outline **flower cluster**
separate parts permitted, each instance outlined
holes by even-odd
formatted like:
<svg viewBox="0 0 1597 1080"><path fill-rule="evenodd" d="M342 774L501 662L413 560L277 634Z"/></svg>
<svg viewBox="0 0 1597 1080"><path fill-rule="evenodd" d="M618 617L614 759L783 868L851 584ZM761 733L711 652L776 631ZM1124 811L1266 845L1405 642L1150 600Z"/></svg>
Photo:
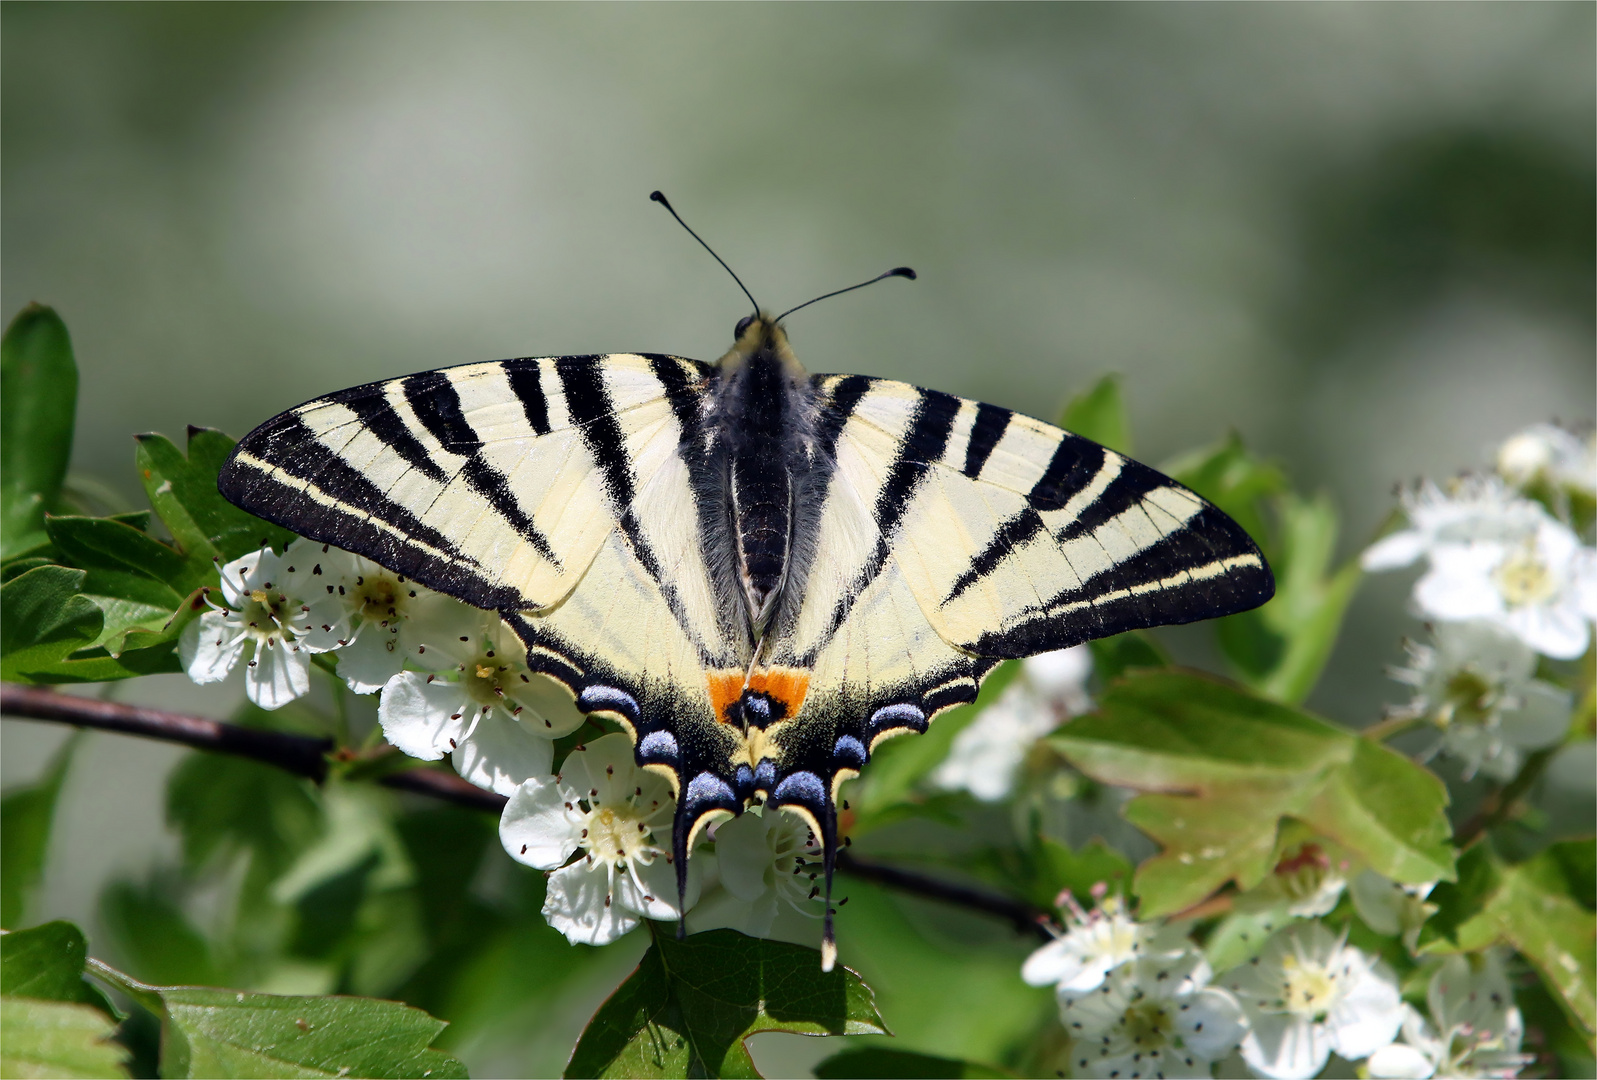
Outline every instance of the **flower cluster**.
<svg viewBox="0 0 1597 1080"><path fill-rule="evenodd" d="M1448 957L1429 979L1428 1016L1403 1002L1396 976L1383 961L1354 946L1320 919L1290 920L1265 938L1256 953L1217 977L1182 925L1137 922L1115 896L1102 899L1092 911L1084 911L1065 893L1066 927L1056 940L1033 953L1021 971L1028 984L1054 986L1061 1021L1069 1037L1069 1067L1072 1075L1096 1077L1210 1077L1217 1062L1273 1080L1298 1080L1318 1075L1334 1054L1348 1062L1362 1061L1372 1077L1512 1076L1531 1059L1519 1050L1523 1024L1495 953Z"/></svg>
<svg viewBox="0 0 1597 1080"><path fill-rule="evenodd" d="M1362 553L1362 566L1371 571L1397 569L1424 559L1428 566L1412 591L1413 608L1433 627L1431 644L1408 644L1409 665L1393 670L1393 677L1414 689L1411 701L1393 710L1394 716L1427 721L1435 731L1430 750L1462 760L1466 777L1481 772L1500 781L1516 774L1525 751L1556 743L1565 733L1570 713L1570 694L1534 677L1539 655L1560 661L1577 658L1588 649L1597 612L1597 550L1581 541L1572 507L1597 487L1592 442L1553 425L1537 425L1505 441L1496 455L1497 474L1464 476L1443 487L1428 481L1401 493L1408 527L1386 536Z"/></svg>
<svg viewBox="0 0 1597 1080"><path fill-rule="evenodd" d="M335 653L337 675L355 694L379 693L378 718L388 742L415 759L438 760L447 755L462 778L509 798L500 826L501 841L514 859L549 873L544 917L574 943L607 945L648 919L680 918L669 838L675 799L666 780L637 766L625 735L606 734L574 749L555 770L555 741L578 730L585 719L563 687L528 667L526 647L498 616L439 594L356 555L299 538L279 554L267 547L220 567L220 596L207 596L210 608L186 628L179 647L189 676L199 684L221 681L243 663L246 693L261 708L276 709L309 692L312 654ZM783 906L819 917L818 850L806 826L791 814L755 810L713 830L721 883L736 902L733 924L753 936L766 936ZM690 863L688 907L699 898L699 867Z"/></svg>

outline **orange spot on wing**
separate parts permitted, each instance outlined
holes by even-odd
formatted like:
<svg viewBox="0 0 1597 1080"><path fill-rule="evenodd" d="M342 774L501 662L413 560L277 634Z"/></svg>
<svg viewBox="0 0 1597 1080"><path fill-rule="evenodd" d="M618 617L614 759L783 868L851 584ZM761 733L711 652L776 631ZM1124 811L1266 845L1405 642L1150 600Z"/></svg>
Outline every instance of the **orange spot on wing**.
<svg viewBox="0 0 1597 1080"><path fill-rule="evenodd" d="M789 718L797 714L806 697L810 672L805 669L777 667L756 671L750 676L747 687L750 691L763 694L773 702L780 705L780 715ZM714 714L719 722L732 723L731 706L739 700L743 694L745 673L740 670L713 670L706 673L706 684Z"/></svg>
<svg viewBox="0 0 1597 1080"><path fill-rule="evenodd" d="M730 723L729 707L740 698L743 687L744 672L740 670L714 670L706 672L706 681L714 716L718 722Z"/></svg>
<svg viewBox="0 0 1597 1080"><path fill-rule="evenodd" d="M782 715L787 718L796 716L806 697L810 671L803 669L777 667L755 672L750 681L750 689L764 692L768 698L785 706Z"/></svg>

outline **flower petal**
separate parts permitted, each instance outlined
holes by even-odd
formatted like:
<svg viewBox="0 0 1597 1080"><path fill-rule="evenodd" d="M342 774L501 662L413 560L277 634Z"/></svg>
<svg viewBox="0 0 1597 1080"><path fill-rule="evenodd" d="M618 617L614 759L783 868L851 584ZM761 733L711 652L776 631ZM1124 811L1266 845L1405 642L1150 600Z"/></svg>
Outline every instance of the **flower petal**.
<svg viewBox="0 0 1597 1080"><path fill-rule="evenodd" d="M265 710L274 710L309 692L309 656L278 640L265 646L256 644L254 660L245 672L246 692L251 701Z"/></svg>
<svg viewBox="0 0 1597 1080"><path fill-rule="evenodd" d="M1023 981L1032 986L1055 985L1070 981L1081 971L1082 963L1080 955L1065 938L1059 938L1035 950L1023 964L1021 973Z"/></svg>
<svg viewBox="0 0 1597 1080"><path fill-rule="evenodd" d="M654 860L646 865L636 861L629 862L629 872L618 871L616 877L616 902L629 909L651 919L676 922L681 916L677 905L675 865L662 857ZM699 899L702 883L698 863L690 860L686 892L686 907L691 910Z"/></svg>
<svg viewBox="0 0 1597 1080"><path fill-rule="evenodd" d="M1394 533L1377 541L1364 551L1360 560L1363 569L1369 572L1381 572L1405 567L1412 564L1424 553L1426 546L1426 537L1417 530L1410 529Z"/></svg>
<svg viewBox="0 0 1597 1080"><path fill-rule="evenodd" d="M501 817L499 828L501 842L512 858L527 865L546 870L561 867L578 848L583 827L578 812L567 807L571 794L551 777L536 777L525 782L511 794Z"/></svg>
<svg viewBox="0 0 1597 1080"><path fill-rule="evenodd" d="M469 735L462 737L452 756L452 761L459 775L476 785L509 797L527 779L548 774L552 771L553 743L497 709L491 709L476 725Z"/></svg>
<svg viewBox="0 0 1597 1080"><path fill-rule="evenodd" d="M1391 1044L1396 1038L1404 1017L1401 1007L1401 997L1395 978L1384 964L1376 963L1370 967L1332 1007L1325 1023L1332 1048L1346 1060L1355 1060L1366 1057L1381 1047Z"/></svg>
<svg viewBox="0 0 1597 1080"><path fill-rule="evenodd" d="M605 803L613 804L623 801L639 786L643 786L647 794L652 788L643 782L648 779L663 787L666 781L652 774L636 775L631 740L622 733L610 733L576 748L566 759L561 768L562 780L582 798L595 797Z"/></svg>
<svg viewBox="0 0 1597 1080"><path fill-rule="evenodd" d="M639 925L641 920L635 912L618 904L609 889L609 870L605 863L584 861L557 870L549 876L543 913L549 925L564 934L572 944L608 945Z"/></svg>
<svg viewBox="0 0 1597 1080"><path fill-rule="evenodd" d="M573 696L564 686L548 676L523 670L526 681L508 692L508 696L524 711L518 719L550 738L560 738L578 729L587 718L576 706Z"/></svg>
<svg viewBox="0 0 1597 1080"><path fill-rule="evenodd" d="M387 682L402 670L405 657L396 644L397 634L379 625L367 625L362 627L355 640L338 652L338 673L352 691L358 694L370 694L382 689Z"/></svg>
<svg viewBox="0 0 1597 1080"><path fill-rule="evenodd" d="M774 852L768 838L769 826L761 815L750 810L735 818L720 822L714 834L717 863L722 883L731 894L742 901L752 903L774 893Z"/></svg>
<svg viewBox="0 0 1597 1080"><path fill-rule="evenodd" d="M414 672L404 672L395 676L384 686L379 705L378 716L385 736L389 742L408 755L424 760L436 760L452 750L463 735L471 702L459 684L440 679L428 683L428 676Z"/></svg>
<svg viewBox="0 0 1597 1080"><path fill-rule="evenodd" d="M1436 1066L1428 1057L1413 1047L1403 1044L1391 1044L1375 1051L1366 1062L1369 1076L1383 1080L1426 1080L1434 1075Z"/></svg>
<svg viewBox="0 0 1597 1080"><path fill-rule="evenodd" d="M1291 1013L1267 1013L1248 1009L1250 1029L1242 1041L1240 1049L1244 1061L1258 1074L1271 1080L1308 1080L1318 1074L1328 1060L1332 1047L1322 1028Z"/></svg>
<svg viewBox="0 0 1597 1080"><path fill-rule="evenodd" d="M241 623L229 621L227 612L209 609L185 628L179 640L179 656L191 680L198 684L214 683L223 680L237 664L242 656L247 639Z"/></svg>

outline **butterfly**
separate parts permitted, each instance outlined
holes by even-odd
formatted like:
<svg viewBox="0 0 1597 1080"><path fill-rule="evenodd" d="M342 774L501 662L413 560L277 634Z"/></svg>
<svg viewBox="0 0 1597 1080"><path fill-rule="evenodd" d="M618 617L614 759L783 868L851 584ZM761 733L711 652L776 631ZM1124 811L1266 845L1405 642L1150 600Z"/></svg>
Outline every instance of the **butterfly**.
<svg viewBox="0 0 1597 1080"><path fill-rule="evenodd" d="M835 962L830 891L838 844L838 791L890 736L923 732L940 712L974 700L983 678L1000 662L1144 627L1213 618L1257 607L1274 595L1272 572L1246 532L1218 509L1165 475L1084 438L1001 407L863 374L807 374L790 347L782 316L769 316L744 289L755 309L735 325L732 348L714 364L658 354L556 356L469 364L359 386L313 400L267 421L239 442L220 475L221 494L244 509L304 536L354 552L473 606L498 612L527 645L529 666L566 686L581 711L618 722L632 736L637 763L668 778L677 800L671 843L680 893L694 842L707 824L759 801L801 816L822 845L827 898L822 967Z"/></svg>

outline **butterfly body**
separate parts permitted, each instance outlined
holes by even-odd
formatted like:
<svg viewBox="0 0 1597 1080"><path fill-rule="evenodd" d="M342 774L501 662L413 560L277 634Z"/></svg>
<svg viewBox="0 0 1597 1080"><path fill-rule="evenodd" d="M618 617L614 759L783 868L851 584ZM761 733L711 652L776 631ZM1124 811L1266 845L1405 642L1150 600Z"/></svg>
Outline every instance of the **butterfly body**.
<svg viewBox="0 0 1597 1080"><path fill-rule="evenodd" d="M829 881L836 850L838 785L859 773L883 738L923 730L940 711L974 700L981 680L998 662L1136 628L1212 617L1255 607L1274 593L1270 570L1242 528L1181 485L1112 451L1020 413L897 382L856 375L809 375L798 362L778 321L760 313L739 323L732 349L715 365L647 353L522 359L445 369L349 389L299 406L242 439L220 476L221 492L241 507L311 538L354 551L473 605L498 611L528 646L528 665L565 685L582 711L615 719L632 734L638 763L669 778L678 799L672 842L680 876L699 831L718 815L741 813L755 798L801 815L821 842Z"/></svg>

